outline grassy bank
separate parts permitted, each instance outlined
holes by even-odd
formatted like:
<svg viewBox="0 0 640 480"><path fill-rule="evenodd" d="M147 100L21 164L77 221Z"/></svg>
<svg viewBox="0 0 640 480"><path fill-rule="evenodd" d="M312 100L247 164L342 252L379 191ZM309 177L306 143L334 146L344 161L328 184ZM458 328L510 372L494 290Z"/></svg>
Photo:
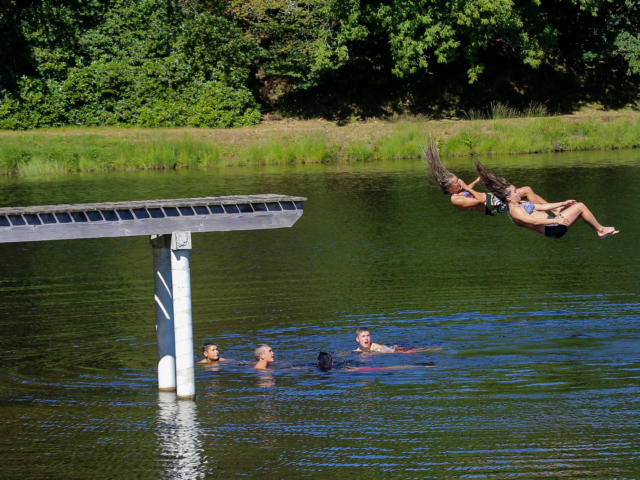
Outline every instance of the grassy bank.
<svg viewBox="0 0 640 480"><path fill-rule="evenodd" d="M437 138L442 157L479 155L536 153L560 151L624 149L640 147L640 112L630 111L606 112L591 111L561 117L509 118L470 120L446 120L404 119L393 121L374 120L341 126L319 120L266 122L254 127L221 130L199 129L149 129L73 128L18 132L0 132L0 175L46 175L85 171L113 171L235 165L271 165L295 163L347 162L415 158L420 155L419 145L426 143L429 131Z"/></svg>

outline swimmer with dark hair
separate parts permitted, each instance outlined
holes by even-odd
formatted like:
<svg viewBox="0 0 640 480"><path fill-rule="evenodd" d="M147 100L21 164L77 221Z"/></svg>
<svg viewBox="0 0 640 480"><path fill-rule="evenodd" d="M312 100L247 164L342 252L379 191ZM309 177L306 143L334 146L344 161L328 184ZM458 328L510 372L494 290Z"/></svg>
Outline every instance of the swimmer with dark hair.
<svg viewBox="0 0 640 480"><path fill-rule="evenodd" d="M333 365L333 360L331 354L326 352L320 352L317 359L317 366L320 370L324 371L328 371L332 369Z"/></svg>
<svg viewBox="0 0 640 480"><path fill-rule="evenodd" d="M229 361L227 359L220 357L220 353L217 344L207 342L203 345L202 349L203 359L199 361L200 364L209 365L207 366L217 365L221 362Z"/></svg>

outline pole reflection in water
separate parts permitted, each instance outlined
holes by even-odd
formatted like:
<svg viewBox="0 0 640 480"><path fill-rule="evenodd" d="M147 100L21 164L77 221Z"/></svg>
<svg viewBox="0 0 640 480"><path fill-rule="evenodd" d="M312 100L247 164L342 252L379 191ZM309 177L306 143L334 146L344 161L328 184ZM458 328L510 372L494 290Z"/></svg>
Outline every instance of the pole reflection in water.
<svg viewBox="0 0 640 480"><path fill-rule="evenodd" d="M197 417L197 407L194 401L184 400L178 401L174 392L159 392L158 403L158 409L157 434L161 458L166 462L164 479L188 479L205 478L206 460L203 454L202 432Z"/></svg>

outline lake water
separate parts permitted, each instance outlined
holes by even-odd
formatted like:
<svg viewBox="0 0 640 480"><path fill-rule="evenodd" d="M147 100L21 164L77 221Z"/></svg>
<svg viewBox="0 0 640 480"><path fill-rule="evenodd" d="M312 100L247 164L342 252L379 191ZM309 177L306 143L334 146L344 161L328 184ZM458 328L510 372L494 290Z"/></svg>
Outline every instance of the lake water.
<svg viewBox="0 0 640 480"><path fill-rule="evenodd" d="M223 356L235 360L218 370L196 369L196 402L177 402L174 395L157 393L155 331L151 248L147 237L1 244L0 317L0 478L130 479L261 478L640 478L640 212L640 150L482 160L518 185L528 184L551 202L572 198L586 202L604 225L616 225L622 234L602 241L584 224L576 224L563 239L553 240L514 226L506 219L456 211L440 191L428 183L422 162L201 170L78 175L48 180L0 178L2 206L269 193L307 196L304 216L289 230L194 234L191 264L195 352L205 340L218 342ZM351 353L357 326L368 326L376 343L440 347L438 352L367 356ZM272 372L257 373L248 366L256 343L271 344L278 360ZM339 367L328 374L317 371L313 364L320 349L333 352ZM453 161L452 170L470 182L474 163L466 159ZM348 370L344 366L409 368Z"/></svg>

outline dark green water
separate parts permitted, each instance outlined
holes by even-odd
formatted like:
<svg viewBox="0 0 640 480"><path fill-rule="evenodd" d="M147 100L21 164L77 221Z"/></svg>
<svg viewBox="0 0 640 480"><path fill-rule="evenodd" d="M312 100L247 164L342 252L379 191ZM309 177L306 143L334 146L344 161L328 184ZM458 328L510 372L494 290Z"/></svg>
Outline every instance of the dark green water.
<svg viewBox="0 0 640 480"><path fill-rule="evenodd" d="M173 478L640 478L640 212L640 151L525 158L485 160L518 185L528 184L552 202L573 197L588 204L602 222L620 228L619 236L601 242L585 224L576 224L564 239L554 241L512 225L507 219L455 211L438 189L428 186L421 162L388 164L196 171L73 176L49 181L0 178L2 206L260 193L308 196L303 217L291 230L194 234L191 258L195 349L205 340L217 341L226 357L237 360L217 371L197 370L197 402L180 402L156 392L156 360L151 247L145 237L0 245L2 261L0 286L0 478ZM390 344L442 347L442 352L367 357L345 352L355 347L354 329L369 325L375 342ZM318 372L312 366L319 350L333 351L340 363L358 366L411 366L407 369ZM273 373L257 373L247 366L253 346L264 341L273 347L278 361ZM471 181L472 162L466 158L451 169Z"/></svg>

